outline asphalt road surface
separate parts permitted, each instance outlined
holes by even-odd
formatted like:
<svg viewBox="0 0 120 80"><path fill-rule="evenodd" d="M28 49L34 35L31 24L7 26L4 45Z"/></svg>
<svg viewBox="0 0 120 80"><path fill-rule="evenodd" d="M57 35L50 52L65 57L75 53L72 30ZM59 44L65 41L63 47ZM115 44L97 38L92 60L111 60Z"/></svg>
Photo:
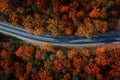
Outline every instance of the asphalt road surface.
<svg viewBox="0 0 120 80"><path fill-rule="evenodd" d="M89 46L94 45L100 45L104 44L102 45L106 44L104 45L109 44L116 44L120 43L120 33L113 33L101 34L93 36L91 39L88 39L84 37L72 36L54 36L45 34L38 36L28 33L26 30L13 26L9 24L7 24L0 22L0 32L6 34L17 38L28 42L33 44L46 43L50 43L54 45L63 46L86 46L91 45Z"/></svg>

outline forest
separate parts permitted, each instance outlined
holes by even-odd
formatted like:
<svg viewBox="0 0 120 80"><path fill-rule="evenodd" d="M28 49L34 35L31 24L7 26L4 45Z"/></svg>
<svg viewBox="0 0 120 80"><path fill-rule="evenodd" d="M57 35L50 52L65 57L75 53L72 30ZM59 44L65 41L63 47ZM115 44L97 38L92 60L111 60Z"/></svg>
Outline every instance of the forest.
<svg viewBox="0 0 120 80"><path fill-rule="evenodd" d="M12 24L16 26L17 25L18 25L25 29L30 33L37 35L40 35L44 33L56 36L63 35L68 35L83 36L87 38L90 38L95 35L101 33L103 34L109 32L113 31L117 31L118 33L117 23L120 18L120 0L0 0L0 20L3 22L7 22Z"/></svg>
<svg viewBox="0 0 120 80"><path fill-rule="evenodd" d="M25 42L9 36L7 36L0 34L0 35L2 38L3 39L0 38L0 80L119 80L120 78L120 44L107 46L106 45L102 46L92 47L79 47L77 50L76 48L62 47L55 46L49 43L47 43L41 44L37 46L26 43Z"/></svg>

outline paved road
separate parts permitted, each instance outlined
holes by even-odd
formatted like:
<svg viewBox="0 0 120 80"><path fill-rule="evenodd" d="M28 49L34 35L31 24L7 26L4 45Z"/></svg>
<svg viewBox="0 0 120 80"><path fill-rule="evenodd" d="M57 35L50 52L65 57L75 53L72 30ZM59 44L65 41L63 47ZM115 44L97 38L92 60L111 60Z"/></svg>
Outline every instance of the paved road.
<svg viewBox="0 0 120 80"><path fill-rule="evenodd" d="M27 31L23 29L7 24L5 24L1 22L0 23L0 32L8 35L13 36L22 40L35 44L37 44L45 42L52 43L53 45L66 46L82 46L95 45L110 44L116 44L120 43L120 33L114 33L102 34L96 35L91 39L86 39L85 37L69 36L56 36L56 37L49 35L44 34L40 36L36 36L32 34L27 33Z"/></svg>

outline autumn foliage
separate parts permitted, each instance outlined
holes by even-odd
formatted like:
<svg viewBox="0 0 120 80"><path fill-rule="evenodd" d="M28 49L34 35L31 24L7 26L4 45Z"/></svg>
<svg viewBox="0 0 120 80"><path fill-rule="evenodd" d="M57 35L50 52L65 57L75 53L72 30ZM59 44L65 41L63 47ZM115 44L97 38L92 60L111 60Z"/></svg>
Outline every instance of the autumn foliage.
<svg viewBox="0 0 120 80"><path fill-rule="evenodd" d="M64 48L59 49L54 46L50 44L46 43L47 44L41 44L40 46L36 46L28 45L19 46L16 51L8 50L1 44L2 48L1 46L0 55L0 78L1 80L5 78L7 78L4 80L9 80L7 79L14 80L59 80L82 80L80 79L87 80L91 80L89 79L96 80L119 80L120 78L120 47L119 45L105 46L100 46L92 48L90 48L84 47L79 49L79 50L74 48L74 49L69 48L63 49ZM9 46L11 45L12 47L12 44L9 44ZM1 77L1 74L2 75L4 76ZM8 43L7 41L6 46Z"/></svg>
<svg viewBox="0 0 120 80"><path fill-rule="evenodd" d="M117 28L114 26L113 25L117 23L117 21L111 24L108 23L111 23L113 19L118 20L119 18L120 11L119 10L120 4L119 0L0 0L0 20L4 22L5 21L10 23L16 26L17 25L21 26L27 30L29 32L36 35L40 35L44 33L56 36L63 35L69 35L84 36L88 38L90 38L94 35L100 33L105 33L110 31ZM86 22L86 19L90 19L88 20ZM111 27L112 25L112 29L110 29Z"/></svg>

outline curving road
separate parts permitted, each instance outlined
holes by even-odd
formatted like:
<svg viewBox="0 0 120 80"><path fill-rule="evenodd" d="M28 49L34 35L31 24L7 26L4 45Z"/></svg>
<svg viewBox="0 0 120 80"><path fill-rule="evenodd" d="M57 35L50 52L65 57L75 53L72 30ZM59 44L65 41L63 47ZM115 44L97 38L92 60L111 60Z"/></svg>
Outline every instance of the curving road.
<svg viewBox="0 0 120 80"><path fill-rule="evenodd" d="M45 42L52 43L53 45L64 46L82 46L95 45L110 44L116 44L120 43L120 33L112 33L102 34L96 35L91 39L86 39L85 37L69 36L56 36L56 37L49 35L44 34L40 36L36 36L32 34L29 34L26 30L13 26L9 24L7 24L0 22L0 32L6 34L20 39L34 44L37 44Z"/></svg>

